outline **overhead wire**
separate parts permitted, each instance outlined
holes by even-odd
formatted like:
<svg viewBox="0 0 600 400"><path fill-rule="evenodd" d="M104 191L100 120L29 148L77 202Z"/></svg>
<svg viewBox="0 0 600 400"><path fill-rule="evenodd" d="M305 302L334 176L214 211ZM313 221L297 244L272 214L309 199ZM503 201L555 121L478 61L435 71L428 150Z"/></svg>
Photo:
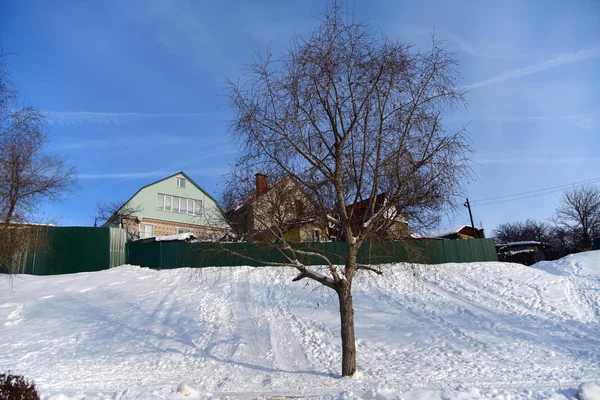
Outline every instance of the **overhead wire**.
<svg viewBox="0 0 600 400"><path fill-rule="evenodd" d="M591 183L600 182L600 177L581 181L540 189L507 195L475 200L470 201L473 206L483 206L525 199L554 193L562 191L567 188Z"/></svg>

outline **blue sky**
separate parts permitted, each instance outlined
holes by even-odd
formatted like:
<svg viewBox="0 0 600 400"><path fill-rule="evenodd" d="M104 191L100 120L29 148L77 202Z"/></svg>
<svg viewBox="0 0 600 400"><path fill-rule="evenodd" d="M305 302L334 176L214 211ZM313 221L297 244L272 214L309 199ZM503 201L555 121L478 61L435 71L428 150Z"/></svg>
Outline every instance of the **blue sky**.
<svg viewBox="0 0 600 400"><path fill-rule="evenodd" d="M78 1L6 0L0 6L0 38L5 53L16 53L8 59L11 75L27 102L49 113L53 149L66 155L78 170L80 188L61 203L43 207L43 216L63 225L92 225L97 202L126 200L141 186L182 169L215 198L221 190L220 177L227 172L236 154L228 135L230 113L227 107L225 78L240 78L254 51L265 51L269 44L275 53L282 51L293 35L307 33L316 23L314 16L324 11L325 1L184 1L158 0L82 2ZM550 217L561 192L539 196L540 191L513 198L488 199L600 178L600 2L593 0L551 1L355 1L357 18L366 20L386 34L425 47L429 45L432 31L457 53L464 86L468 88L468 107L445 118L451 128L467 124L474 146L473 181L465 187L465 194L472 200L475 223L491 231L497 224L530 218L543 219ZM448 224L469 223L467 210L460 209L443 223Z"/></svg>

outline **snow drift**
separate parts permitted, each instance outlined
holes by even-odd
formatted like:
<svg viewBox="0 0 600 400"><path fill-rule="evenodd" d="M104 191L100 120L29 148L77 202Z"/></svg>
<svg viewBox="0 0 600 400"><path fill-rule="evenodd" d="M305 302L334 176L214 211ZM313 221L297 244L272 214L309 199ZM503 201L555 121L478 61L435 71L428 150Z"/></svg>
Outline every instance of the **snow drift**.
<svg viewBox="0 0 600 400"><path fill-rule="evenodd" d="M327 289L305 282L291 282L295 270L280 268L220 268L156 271L128 265L102 272L44 277L24 276L0 277L0 368L32 378L46 398L100 399L221 398L276 398L287 397L338 399L406 399L545 398L575 398L579 385L593 395L600 376L600 251L570 256L556 262L543 262L530 267L504 263L479 263L421 266L418 280L403 264L384 266L385 275L377 278L363 271L355 283L355 301L358 377L339 379L340 359L337 299Z"/></svg>

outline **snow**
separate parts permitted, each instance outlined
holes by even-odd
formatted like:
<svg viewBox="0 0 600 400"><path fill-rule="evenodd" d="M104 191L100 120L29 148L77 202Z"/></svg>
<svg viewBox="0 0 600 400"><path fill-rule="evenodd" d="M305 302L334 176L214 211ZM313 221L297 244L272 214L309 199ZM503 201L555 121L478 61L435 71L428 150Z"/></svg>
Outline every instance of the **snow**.
<svg viewBox="0 0 600 400"><path fill-rule="evenodd" d="M192 232L188 232L184 233L170 235L162 236L157 236L153 239L156 241L184 241L189 240L194 238L194 236Z"/></svg>
<svg viewBox="0 0 600 400"><path fill-rule="evenodd" d="M291 282L297 271L289 268L249 267L163 270L159 271L127 265L105 271L54 276L0 276L0 371L10 370L34 380L44 399L241 399L270 398L371 399L571 399L597 396L600 373L600 251L572 255L554 262L541 262L529 267L508 263L472 263L417 266L420 277L415 280L412 269L402 264L383 266L383 277L361 270L354 283L358 375L346 380L339 377L341 362L337 297L329 289L307 281Z"/></svg>
<svg viewBox="0 0 600 400"><path fill-rule="evenodd" d="M598 280L600 276L600 250L599 250L569 255L557 261L542 261L532 266L534 267L543 270L551 274L556 275L573 276L580 277L584 276L590 279Z"/></svg>
<svg viewBox="0 0 600 400"><path fill-rule="evenodd" d="M579 386L579 391L578 396L580 400L596 400L600 399L600 386L593 383L584 383Z"/></svg>
<svg viewBox="0 0 600 400"><path fill-rule="evenodd" d="M413 233L413 238L440 238L458 233L468 225L455 225L448 227L442 228L424 232Z"/></svg>
<svg viewBox="0 0 600 400"><path fill-rule="evenodd" d="M521 254L532 253L536 253L536 251L532 249L523 249L525 250L511 251L504 251L499 253L500 256L500 254L507 255L512 255L510 256Z"/></svg>
<svg viewBox="0 0 600 400"><path fill-rule="evenodd" d="M537 245L541 245L541 242L535 241L521 241L517 242L510 242L506 243L498 244L498 246L518 246Z"/></svg>

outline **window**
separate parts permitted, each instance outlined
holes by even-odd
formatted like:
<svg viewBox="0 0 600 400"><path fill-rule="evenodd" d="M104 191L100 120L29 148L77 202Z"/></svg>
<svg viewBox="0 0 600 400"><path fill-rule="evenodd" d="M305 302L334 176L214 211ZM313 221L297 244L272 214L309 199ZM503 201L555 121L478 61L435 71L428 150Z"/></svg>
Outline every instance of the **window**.
<svg viewBox="0 0 600 400"><path fill-rule="evenodd" d="M179 178L179 176L176 181L177 183L176 182L177 187L185 188L186 182L187 181L183 178Z"/></svg>
<svg viewBox="0 0 600 400"><path fill-rule="evenodd" d="M313 230L312 233L312 241L315 242L320 242L320 231L318 230Z"/></svg>
<svg viewBox="0 0 600 400"><path fill-rule="evenodd" d="M149 224L140 223L139 226L140 235L140 239L152 237L154 236L153 225Z"/></svg>
<svg viewBox="0 0 600 400"><path fill-rule="evenodd" d="M173 212L182 214L197 215L202 215L202 201L198 200L163 194L158 193L157 196L157 210Z"/></svg>
<svg viewBox="0 0 600 400"><path fill-rule="evenodd" d="M182 200L178 197L173 196L173 207L172 211L175 212L179 213L180 207L180 200Z"/></svg>
<svg viewBox="0 0 600 400"><path fill-rule="evenodd" d="M188 199L182 198L180 199L180 203L179 212L186 215L188 208L187 203L188 205Z"/></svg>
<svg viewBox="0 0 600 400"><path fill-rule="evenodd" d="M190 233L191 231L191 229L185 228L178 228L177 231L178 234L185 233Z"/></svg>

